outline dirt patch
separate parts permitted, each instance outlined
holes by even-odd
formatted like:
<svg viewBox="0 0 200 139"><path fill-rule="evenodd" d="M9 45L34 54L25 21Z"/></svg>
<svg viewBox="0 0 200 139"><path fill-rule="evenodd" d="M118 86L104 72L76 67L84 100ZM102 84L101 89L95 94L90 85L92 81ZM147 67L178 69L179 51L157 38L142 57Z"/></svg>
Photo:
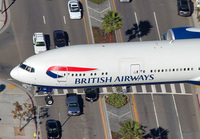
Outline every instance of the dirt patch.
<svg viewBox="0 0 200 139"><path fill-rule="evenodd" d="M110 43L110 34L107 34L103 31L105 30L103 30L98 27L93 27L95 26L92 27L94 39L95 43ZM116 42L116 39L115 32L112 33L111 42Z"/></svg>
<svg viewBox="0 0 200 139"><path fill-rule="evenodd" d="M20 131L20 128L18 127L14 127L14 130L15 136L25 136L25 134L24 129Z"/></svg>
<svg viewBox="0 0 200 139"><path fill-rule="evenodd" d="M123 136L115 132L111 131L112 139L121 139Z"/></svg>

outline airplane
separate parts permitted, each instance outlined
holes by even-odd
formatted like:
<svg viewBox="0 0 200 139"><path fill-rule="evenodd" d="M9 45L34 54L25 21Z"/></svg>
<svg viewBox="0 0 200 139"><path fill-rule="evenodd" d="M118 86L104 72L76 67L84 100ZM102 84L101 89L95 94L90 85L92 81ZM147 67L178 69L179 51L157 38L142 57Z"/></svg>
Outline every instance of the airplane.
<svg viewBox="0 0 200 139"><path fill-rule="evenodd" d="M10 73L11 77L21 82L35 86L50 88L78 88L95 87L118 86L126 86L144 84L173 83L191 83L200 85L200 62L199 64L200 56L200 39L186 39L184 40L169 40L155 41L133 42L113 43L91 44L74 45L52 50L36 55L30 57L20 64L15 67Z"/></svg>

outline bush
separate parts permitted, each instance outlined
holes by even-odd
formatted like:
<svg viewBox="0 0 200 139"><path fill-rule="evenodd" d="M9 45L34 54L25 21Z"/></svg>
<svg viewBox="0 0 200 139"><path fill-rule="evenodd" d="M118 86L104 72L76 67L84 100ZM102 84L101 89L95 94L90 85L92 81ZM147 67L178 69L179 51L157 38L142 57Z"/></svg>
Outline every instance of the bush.
<svg viewBox="0 0 200 139"><path fill-rule="evenodd" d="M128 103L128 99L126 95L113 93L114 94L111 94L107 95L105 99L107 101L105 102L115 107L119 108L123 106Z"/></svg>
<svg viewBox="0 0 200 139"><path fill-rule="evenodd" d="M105 1L107 0L88 0L97 4L100 4L104 2Z"/></svg>

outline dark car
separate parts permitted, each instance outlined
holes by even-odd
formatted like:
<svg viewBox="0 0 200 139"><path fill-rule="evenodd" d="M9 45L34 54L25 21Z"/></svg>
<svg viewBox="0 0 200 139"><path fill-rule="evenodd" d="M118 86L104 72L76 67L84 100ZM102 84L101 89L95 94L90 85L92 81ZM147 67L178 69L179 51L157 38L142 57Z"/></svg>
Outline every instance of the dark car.
<svg viewBox="0 0 200 139"><path fill-rule="evenodd" d="M98 99L99 89L97 88L86 88L84 89L85 93L85 99L88 101L92 102L97 100Z"/></svg>
<svg viewBox="0 0 200 139"><path fill-rule="evenodd" d="M55 47L57 48L67 46L67 43L65 33L63 30L55 30L53 33Z"/></svg>
<svg viewBox="0 0 200 139"><path fill-rule="evenodd" d="M79 104L78 98L77 94L73 93L68 93L70 94L66 94L66 103L69 117L70 116L77 116L81 114Z"/></svg>
<svg viewBox="0 0 200 139"><path fill-rule="evenodd" d="M48 139L60 139L61 135L60 137L60 128L57 121L53 119L49 119L51 120L47 120L46 123L46 127L47 135Z"/></svg>
<svg viewBox="0 0 200 139"><path fill-rule="evenodd" d="M190 16L191 15L190 2L189 0L179 0L177 1L178 5L177 3L178 7L178 15L183 16Z"/></svg>

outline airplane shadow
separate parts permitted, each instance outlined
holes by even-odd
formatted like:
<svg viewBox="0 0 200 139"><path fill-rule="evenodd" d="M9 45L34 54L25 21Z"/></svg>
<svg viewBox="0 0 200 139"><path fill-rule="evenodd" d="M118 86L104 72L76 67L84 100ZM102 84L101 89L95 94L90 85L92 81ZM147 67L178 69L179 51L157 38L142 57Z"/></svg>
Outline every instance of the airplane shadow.
<svg viewBox="0 0 200 139"><path fill-rule="evenodd" d="M137 23L133 24L133 27L125 31L125 36L126 34L129 38L128 37L128 42L129 42L134 39L136 38L140 38L144 36L147 36L150 32L152 27L153 27L150 23L149 21L140 21L139 25L135 24Z"/></svg>

